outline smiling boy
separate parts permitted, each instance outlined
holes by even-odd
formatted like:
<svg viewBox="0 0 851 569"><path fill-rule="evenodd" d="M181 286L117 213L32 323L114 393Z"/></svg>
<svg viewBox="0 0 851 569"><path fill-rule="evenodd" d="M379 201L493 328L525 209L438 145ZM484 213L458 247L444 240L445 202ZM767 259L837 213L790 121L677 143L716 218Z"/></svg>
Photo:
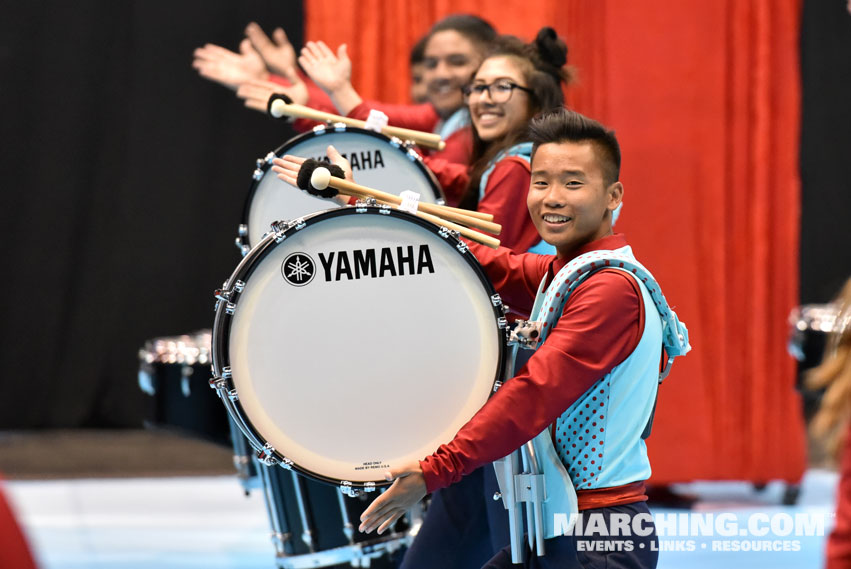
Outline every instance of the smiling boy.
<svg viewBox="0 0 851 569"><path fill-rule="evenodd" d="M661 319L645 285L627 271L609 268L593 272L571 293L554 328L523 369L501 387L452 440L418 463L388 474L395 484L362 515L361 531L384 530L427 493L454 483L478 467L503 457L549 428L552 442L576 490L580 512L601 515L608 524L615 515L630 521L640 516L645 535L632 537L628 548L588 547L588 541L609 538L547 535L546 556L527 560L528 567L582 567L653 568L657 561L656 535L647 509L644 482L651 474L644 438L655 403L663 341ZM631 255L625 237L612 231L612 215L623 199L623 185L619 182L620 150L614 134L595 121L563 108L536 117L529 126L533 148L531 184L526 202L541 237L557 249L557 256L519 254L470 244L492 281L508 304L530 310L542 279L552 284L560 270L583 253ZM507 548L495 556L486 567L512 567Z"/></svg>

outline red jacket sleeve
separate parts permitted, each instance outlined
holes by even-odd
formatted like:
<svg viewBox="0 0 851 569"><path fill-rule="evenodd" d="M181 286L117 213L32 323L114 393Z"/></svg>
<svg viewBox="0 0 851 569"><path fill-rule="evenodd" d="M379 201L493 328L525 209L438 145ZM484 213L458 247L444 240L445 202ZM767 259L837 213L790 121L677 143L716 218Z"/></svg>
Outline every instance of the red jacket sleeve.
<svg viewBox="0 0 851 569"><path fill-rule="evenodd" d="M495 250L487 246L465 239L468 246L482 266L500 296L513 312L527 316L531 311L536 293L542 279L547 273L555 257L528 253L517 253L505 247L500 247Z"/></svg>
<svg viewBox="0 0 851 569"><path fill-rule="evenodd" d="M467 187L469 182L469 166L464 163L460 163L452 162L436 155L423 156L424 164L433 172L443 191L447 204L451 206L457 206Z"/></svg>
<svg viewBox="0 0 851 569"><path fill-rule="evenodd" d="M420 462L429 493L452 484L479 467L507 455L542 432L599 379L624 360L635 349L641 336L643 306L636 284L629 276L614 270L605 270L595 274L577 288L568 300L562 315L550 335L517 376L506 382L458 433L450 443L440 446L436 452Z"/></svg>
<svg viewBox="0 0 851 569"><path fill-rule="evenodd" d="M530 217L526 203L531 178L529 164L521 158L508 157L499 161L489 176L484 194L477 207L477 211L494 214L494 222L502 224L502 232L499 236L502 245L518 252L524 252L538 243L541 239Z"/></svg>
<svg viewBox="0 0 851 569"><path fill-rule="evenodd" d="M447 162L467 165L471 162L472 154L472 146L473 140L471 127L467 126L456 131L444 140L445 146L443 150L438 150L422 149L422 153L432 157L446 160Z"/></svg>
<svg viewBox="0 0 851 569"><path fill-rule="evenodd" d="M390 104L373 101L364 101L349 112L348 117L366 121L371 109L379 110L388 116L388 125L428 132L433 132L440 119L433 106L427 103L415 105Z"/></svg>

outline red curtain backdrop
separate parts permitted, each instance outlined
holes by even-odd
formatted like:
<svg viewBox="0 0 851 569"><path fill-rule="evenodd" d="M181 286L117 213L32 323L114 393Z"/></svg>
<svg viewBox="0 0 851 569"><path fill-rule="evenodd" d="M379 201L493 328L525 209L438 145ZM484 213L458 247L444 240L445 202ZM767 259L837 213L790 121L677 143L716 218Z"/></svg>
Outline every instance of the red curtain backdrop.
<svg viewBox="0 0 851 569"><path fill-rule="evenodd" d="M799 102L798 39L801 0L761 0L708 2L665 0L630 1L578 0L475 2L471 0L407 2L395 0L370 0L349 4L326 0L306 0L306 38L324 40L333 47L347 42L354 65L353 83L365 97L400 103L408 100L408 50L435 20L454 12L476 13L492 22L500 32L531 38L541 25L550 25L567 39L579 82L567 91L570 106L615 128L623 149L624 212L617 229L627 234L638 257L653 271L674 307L690 329L694 350L679 361L662 387L653 435L648 442L656 483L701 479L800 480L807 460L800 399L794 390L795 364L786 352L786 316L798 299L799 186L798 165Z"/></svg>

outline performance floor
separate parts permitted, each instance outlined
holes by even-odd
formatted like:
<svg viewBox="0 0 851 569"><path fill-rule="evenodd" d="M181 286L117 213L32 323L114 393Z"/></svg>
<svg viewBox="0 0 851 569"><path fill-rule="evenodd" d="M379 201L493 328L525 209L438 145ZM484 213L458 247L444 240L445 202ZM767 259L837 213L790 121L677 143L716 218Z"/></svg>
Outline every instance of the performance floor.
<svg viewBox="0 0 851 569"><path fill-rule="evenodd" d="M31 480L6 481L6 491L43 569L275 569L264 502L258 490L246 497L234 476ZM773 483L760 493L745 483L698 483L676 487L700 498L691 511L714 528L662 538L659 569L820 569L825 537L832 524L833 496L837 479L836 473L812 469L805 478L797 506L781 507L782 485ZM799 551L755 552L712 551L719 548L741 547L742 542L764 541ZM734 518L742 529L749 521L768 534L749 538L725 535ZM815 525L792 531L788 523L797 516ZM668 509L651 505L655 515L684 514L688 511ZM693 547L694 551L665 551L669 549ZM827 520L819 529L818 520Z"/></svg>

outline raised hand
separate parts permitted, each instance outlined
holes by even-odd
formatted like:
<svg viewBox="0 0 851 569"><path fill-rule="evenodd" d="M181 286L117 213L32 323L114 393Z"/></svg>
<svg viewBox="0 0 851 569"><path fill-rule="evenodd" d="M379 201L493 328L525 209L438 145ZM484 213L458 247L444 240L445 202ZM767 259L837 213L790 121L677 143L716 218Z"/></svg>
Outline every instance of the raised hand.
<svg viewBox="0 0 851 569"><path fill-rule="evenodd" d="M274 30L271 40L258 24L251 21L245 29L246 36L264 61L270 72L287 77L290 81L294 81L293 77L297 75L296 64L296 51L288 39L284 30L279 27Z"/></svg>
<svg viewBox="0 0 851 569"><path fill-rule="evenodd" d="M304 47L298 60L304 70L317 85L330 95L344 87L350 84L352 65L347 53L347 47L343 43L338 49L337 55L333 53L323 41L317 42L308 42Z"/></svg>
<svg viewBox="0 0 851 569"><path fill-rule="evenodd" d="M253 47L248 39L244 39L239 46L240 52L236 53L215 44L208 44L194 51L192 67L196 69L201 76L235 90L242 84L253 79L265 78L267 73L264 61Z"/></svg>
<svg viewBox="0 0 851 569"><path fill-rule="evenodd" d="M290 155L286 155L281 158L275 158L273 161L272 170L276 173L278 178L293 186L298 187L297 180L299 171L306 158ZM351 165L333 146L329 145L326 151L327 155L332 163L341 167L345 174L345 178L350 181L353 181ZM347 196L339 194L331 199L341 205L347 205L349 200Z"/></svg>
<svg viewBox="0 0 851 569"><path fill-rule="evenodd" d="M426 486L422 471L418 463L413 464L387 473L386 480L395 480L390 488L375 500L362 514L359 530L365 534L377 529L380 535L389 528L411 508L426 495Z"/></svg>
<svg viewBox="0 0 851 569"><path fill-rule="evenodd" d="M266 113L269 99L273 94L283 94L289 96L294 103L303 105L307 103L309 97L307 88L301 80L290 86L284 86L277 83L257 79L253 79L242 84L238 89L236 95L243 100L246 107Z"/></svg>

